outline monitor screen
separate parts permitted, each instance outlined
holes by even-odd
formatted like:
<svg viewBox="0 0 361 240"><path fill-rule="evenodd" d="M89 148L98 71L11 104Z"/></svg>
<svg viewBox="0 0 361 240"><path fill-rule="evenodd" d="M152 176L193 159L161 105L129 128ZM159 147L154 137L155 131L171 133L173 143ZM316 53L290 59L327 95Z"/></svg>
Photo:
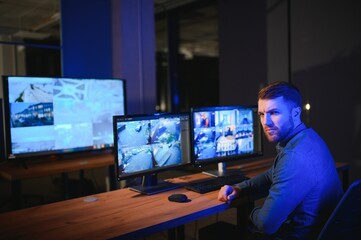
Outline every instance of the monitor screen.
<svg viewBox="0 0 361 240"><path fill-rule="evenodd" d="M262 131L258 116L258 111L257 106L218 106L212 107L195 108L191 109L192 127L192 161L194 165L199 166L214 163L221 163L223 164L217 171L208 173L216 176L224 174L226 162L262 155Z"/></svg>
<svg viewBox="0 0 361 240"><path fill-rule="evenodd" d="M114 129L115 163L116 161L118 179L121 180L132 177L143 176L143 184L136 186L132 186L131 189L146 194L152 194L174 188L179 186L166 182L156 180L158 172L191 164L190 151L190 118L189 113L168 113L164 114L143 115L123 116L113 116Z"/></svg>
<svg viewBox="0 0 361 240"><path fill-rule="evenodd" d="M42 77L4 76L3 81L4 111L5 119L7 159L19 159L37 156L54 155L62 155L68 153L81 152L91 150L96 151L113 147L113 134L112 115L125 115L125 79L113 79Z"/></svg>

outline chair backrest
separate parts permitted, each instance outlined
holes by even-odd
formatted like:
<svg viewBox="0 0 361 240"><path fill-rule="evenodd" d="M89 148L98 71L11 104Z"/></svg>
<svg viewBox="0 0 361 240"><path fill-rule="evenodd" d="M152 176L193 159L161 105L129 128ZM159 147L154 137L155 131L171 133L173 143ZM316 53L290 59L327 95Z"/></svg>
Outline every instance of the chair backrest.
<svg viewBox="0 0 361 240"><path fill-rule="evenodd" d="M344 194L342 198L334 210L318 236L317 240L328 240L333 239L352 240L361 239L361 179L352 183Z"/></svg>

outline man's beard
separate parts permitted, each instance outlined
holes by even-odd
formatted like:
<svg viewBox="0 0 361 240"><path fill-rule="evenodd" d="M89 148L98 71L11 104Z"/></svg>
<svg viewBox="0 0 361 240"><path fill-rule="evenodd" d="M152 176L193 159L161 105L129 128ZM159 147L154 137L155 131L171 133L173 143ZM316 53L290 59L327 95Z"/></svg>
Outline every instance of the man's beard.
<svg viewBox="0 0 361 240"><path fill-rule="evenodd" d="M284 123L281 129L277 127L276 126L263 128L264 130L265 135L269 142L280 142L285 140L285 139L293 129L294 128L294 124L291 117L290 117L287 123Z"/></svg>

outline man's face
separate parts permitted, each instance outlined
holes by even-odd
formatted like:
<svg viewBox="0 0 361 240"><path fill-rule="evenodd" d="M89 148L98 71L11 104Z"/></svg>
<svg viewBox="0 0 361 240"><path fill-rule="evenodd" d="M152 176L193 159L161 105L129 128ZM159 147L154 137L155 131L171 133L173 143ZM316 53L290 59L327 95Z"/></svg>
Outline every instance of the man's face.
<svg viewBox="0 0 361 240"><path fill-rule="evenodd" d="M289 105L283 99L283 97L279 97L274 99L260 99L258 102L258 112L263 129L265 134L267 138L270 142L278 142L283 141L288 134L292 131L294 127L294 123L292 117L292 111Z"/></svg>

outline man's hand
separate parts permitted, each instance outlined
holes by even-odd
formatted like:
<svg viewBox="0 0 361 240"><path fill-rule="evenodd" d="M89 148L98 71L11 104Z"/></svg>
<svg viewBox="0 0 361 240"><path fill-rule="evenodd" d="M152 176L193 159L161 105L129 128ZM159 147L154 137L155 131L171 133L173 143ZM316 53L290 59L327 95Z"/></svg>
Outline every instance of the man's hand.
<svg viewBox="0 0 361 240"><path fill-rule="evenodd" d="M218 196L218 200L224 202L230 201L239 196L240 192L240 188L235 186L225 185L219 191Z"/></svg>

